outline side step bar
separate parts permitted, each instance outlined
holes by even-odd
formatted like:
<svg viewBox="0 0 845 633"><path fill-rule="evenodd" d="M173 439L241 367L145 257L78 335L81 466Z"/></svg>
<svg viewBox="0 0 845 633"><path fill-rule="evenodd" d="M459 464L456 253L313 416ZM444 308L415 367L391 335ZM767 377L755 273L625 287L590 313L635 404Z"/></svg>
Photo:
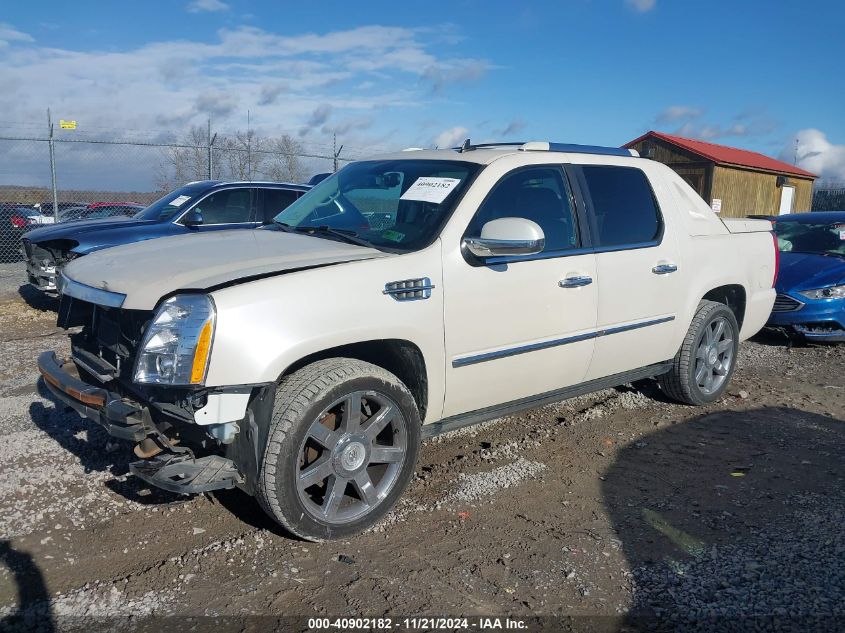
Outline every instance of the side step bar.
<svg viewBox="0 0 845 633"><path fill-rule="evenodd" d="M182 494L193 494L232 488L244 480L232 461L221 456L211 455L200 458L194 458L188 453L163 453L153 458L141 460L130 463L129 467L132 474L152 485L171 492Z"/></svg>
<svg viewBox="0 0 845 633"><path fill-rule="evenodd" d="M451 431L501 417L514 414L524 410L535 408L574 397L652 377L668 372L672 366L672 360L585 382L561 389L511 402L450 417L435 423L424 425L421 430L423 440Z"/></svg>

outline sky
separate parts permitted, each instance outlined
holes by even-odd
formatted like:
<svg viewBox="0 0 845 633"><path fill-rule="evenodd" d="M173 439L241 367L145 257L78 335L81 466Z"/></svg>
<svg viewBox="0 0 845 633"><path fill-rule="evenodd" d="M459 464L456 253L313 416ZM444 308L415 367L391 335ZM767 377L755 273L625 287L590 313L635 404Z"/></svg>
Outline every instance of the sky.
<svg viewBox="0 0 845 633"><path fill-rule="evenodd" d="M55 117L78 120L77 137L163 139L210 120L216 131L246 130L247 123L261 135L289 134L313 151L328 151L334 133L349 157L406 147L452 146L470 137L474 142L538 140L618 146L651 129L754 150L798 164L830 181L845 181L845 84L839 76L845 55L845 3L836 1L718 0L575 0L507 2L488 0L288 3L252 0L149 0L130 2L65 2L4 0L0 24L0 136L43 133L46 107Z"/></svg>

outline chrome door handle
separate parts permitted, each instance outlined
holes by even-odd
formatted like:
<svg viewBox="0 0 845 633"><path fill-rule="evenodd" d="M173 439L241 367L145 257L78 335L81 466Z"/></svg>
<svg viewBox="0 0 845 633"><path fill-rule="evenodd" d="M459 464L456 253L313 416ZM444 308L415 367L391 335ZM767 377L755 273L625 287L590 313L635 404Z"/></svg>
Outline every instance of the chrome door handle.
<svg viewBox="0 0 845 633"><path fill-rule="evenodd" d="M580 287L588 285L592 283L593 281L592 277L588 276L571 276L559 281L559 286L563 288L567 288Z"/></svg>
<svg viewBox="0 0 845 633"><path fill-rule="evenodd" d="M660 275L676 272L678 268L676 264L659 264L652 268L652 273Z"/></svg>

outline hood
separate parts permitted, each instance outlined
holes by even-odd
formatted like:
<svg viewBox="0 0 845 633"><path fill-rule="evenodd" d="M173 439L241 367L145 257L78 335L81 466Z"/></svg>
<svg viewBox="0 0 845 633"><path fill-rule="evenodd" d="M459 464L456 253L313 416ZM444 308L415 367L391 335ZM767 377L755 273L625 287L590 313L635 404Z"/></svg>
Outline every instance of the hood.
<svg viewBox="0 0 845 633"><path fill-rule="evenodd" d="M94 231L100 231L115 228L124 228L150 224L155 222L150 220L139 220L125 216L83 220L74 220L53 224L35 229L25 234L24 238L36 243L49 240L64 239L74 239L78 240L78 236Z"/></svg>
<svg viewBox="0 0 845 633"><path fill-rule="evenodd" d="M206 233L189 234L140 242L98 251L73 261L65 267L64 274L70 279L92 287L126 295L123 308L152 310L162 297L180 290L203 290L242 279L275 274L291 270L389 255L378 250L310 236L267 230L224 230Z"/></svg>
<svg viewBox="0 0 845 633"><path fill-rule="evenodd" d="M821 288L842 283L845 278L845 258L829 255L823 255L794 252L780 252L780 267L776 287L778 291L783 292L795 290L805 290Z"/></svg>

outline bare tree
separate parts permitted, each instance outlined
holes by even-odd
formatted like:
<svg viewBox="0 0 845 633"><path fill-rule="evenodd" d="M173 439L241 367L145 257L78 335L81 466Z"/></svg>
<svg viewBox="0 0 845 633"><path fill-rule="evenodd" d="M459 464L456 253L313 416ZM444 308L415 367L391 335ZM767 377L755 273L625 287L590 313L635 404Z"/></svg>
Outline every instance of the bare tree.
<svg viewBox="0 0 845 633"><path fill-rule="evenodd" d="M156 173L156 183L160 190L168 191L191 181L202 180L208 178L208 140L206 128L199 126L193 126L182 138L177 140L175 146L163 148L162 157ZM221 168L219 164L214 164L212 178L220 178Z"/></svg>
<svg viewBox="0 0 845 633"><path fill-rule="evenodd" d="M267 156L264 173L269 180L288 182L300 182L304 177L304 172L300 157L303 152L302 145L290 136L286 134L279 137L269 139L266 146Z"/></svg>
<svg viewBox="0 0 845 633"><path fill-rule="evenodd" d="M237 131L233 137L226 137L219 143L228 175L235 180L252 180L261 173L261 167L266 157L265 148L266 141L256 136L254 129L244 133Z"/></svg>

